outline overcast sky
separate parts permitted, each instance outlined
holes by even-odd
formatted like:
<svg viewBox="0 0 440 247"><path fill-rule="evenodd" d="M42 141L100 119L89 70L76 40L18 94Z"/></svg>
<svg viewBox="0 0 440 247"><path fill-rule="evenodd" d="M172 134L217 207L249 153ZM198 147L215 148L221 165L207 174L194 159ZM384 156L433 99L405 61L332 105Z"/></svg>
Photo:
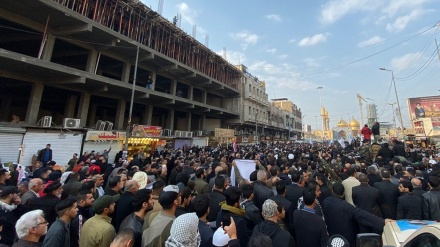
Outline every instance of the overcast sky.
<svg viewBox="0 0 440 247"><path fill-rule="evenodd" d="M303 1L281 0L274 1L252 0L241 1L223 0L190 0L184 1L164 0L162 15L170 21L180 12L181 18L181 29L191 35L196 24L196 40L206 45L206 36L209 36L208 48L223 56L223 49L226 48L226 58L232 65L245 64L251 74L266 82L266 91L270 98L288 98L301 108L306 116L302 123L310 124L315 128L315 116L320 114L320 91L316 87L322 87L322 101L330 115L330 126L334 127L341 117L348 121L349 115L360 121L360 112L356 94L359 93L370 102L374 101L378 106L379 122L392 122L393 111L389 104L396 102L394 89L391 85L391 72L378 70L382 67L393 71L405 126L410 127L407 98L436 95L440 94L439 69L440 61L436 51L435 39L439 37L440 0L353 0ZM155 11L158 11L158 0L141 0ZM363 113L366 119L366 108Z"/></svg>

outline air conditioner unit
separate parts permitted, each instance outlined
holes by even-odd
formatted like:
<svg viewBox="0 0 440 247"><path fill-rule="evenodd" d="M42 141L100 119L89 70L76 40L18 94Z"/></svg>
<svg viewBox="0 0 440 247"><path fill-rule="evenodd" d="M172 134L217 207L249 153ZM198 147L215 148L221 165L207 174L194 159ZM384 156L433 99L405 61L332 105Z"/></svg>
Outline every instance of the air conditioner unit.
<svg viewBox="0 0 440 247"><path fill-rule="evenodd" d="M52 121L52 116L44 116L41 121L41 126L44 127L51 127Z"/></svg>
<svg viewBox="0 0 440 247"><path fill-rule="evenodd" d="M178 130L177 129L174 133L174 136L177 137L181 137L182 136L182 132Z"/></svg>
<svg viewBox="0 0 440 247"><path fill-rule="evenodd" d="M187 133L186 131L186 137L188 138L192 138L193 134L193 133L188 131Z"/></svg>
<svg viewBox="0 0 440 247"><path fill-rule="evenodd" d="M195 131L197 137L198 136L202 136L203 135L203 131Z"/></svg>
<svg viewBox="0 0 440 247"><path fill-rule="evenodd" d="M171 136L171 132L173 132L169 129L163 129L162 134L162 136Z"/></svg>
<svg viewBox="0 0 440 247"><path fill-rule="evenodd" d="M95 129L97 130L104 131L106 126L106 122L102 121L103 120L98 120L95 125Z"/></svg>
<svg viewBox="0 0 440 247"><path fill-rule="evenodd" d="M106 125L106 130L108 131L112 131L113 127L113 123L109 121L105 121Z"/></svg>
<svg viewBox="0 0 440 247"><path fill-rule="evenodd" d="M80 119L69 118L65 118L63 121L63 128L80 128Z"/></svg>

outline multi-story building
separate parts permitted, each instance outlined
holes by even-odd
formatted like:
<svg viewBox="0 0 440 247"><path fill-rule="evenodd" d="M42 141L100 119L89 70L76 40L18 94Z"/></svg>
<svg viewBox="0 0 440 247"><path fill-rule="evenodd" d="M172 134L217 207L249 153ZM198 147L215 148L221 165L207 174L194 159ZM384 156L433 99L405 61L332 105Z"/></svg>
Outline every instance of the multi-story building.
<svg viewBox="0 0 440 247"><path fill-rule="evenodd" d="M7 128L0 127L0 137L3 129L6 136L18 143L21 139L27 150L25 159L47 143L70 143L54 153L63 153L62 158L70 157L73 152L81 152L84 145L83 136L92 130L111 131L98 137L84 139L99 142L103 139L123 143L123 133L135 124L162 128L162 135L190 139L194 135L211 135L216 128L230 128L230 119L236 119L236 123L248 125L257 121L259 133L263 133L275 123L281 131L286 122L270 110L264 83L249 77L243 70L234 66L152 10L138 1L116 0L105 1L91 0L62 1L58 0L3 0L0 9L0 22L2 34L0 42L0 120ZM19 149L15 146L0 148L0 159L5 153L17 157L14 153ZM23 129L10 131L11 124L25 127L25 134ZM145 140L135 140L131 143L145 144ZM185 140L179 144L192 145L191 141ZM143 132L157 131L153 128Z"/></svg>

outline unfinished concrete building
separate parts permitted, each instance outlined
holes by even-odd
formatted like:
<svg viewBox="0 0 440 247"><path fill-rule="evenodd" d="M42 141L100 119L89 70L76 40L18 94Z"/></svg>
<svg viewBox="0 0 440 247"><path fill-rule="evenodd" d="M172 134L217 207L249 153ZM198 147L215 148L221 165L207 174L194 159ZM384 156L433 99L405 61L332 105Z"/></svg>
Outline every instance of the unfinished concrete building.
<svg viewBox="0 0 440 247"><path fill-rule="evenodd" d="M112 122L114 129L122 129L126 127L134 79L136 83L134 94L133 116L130 124L140 124L160 126L165 129L191 131L200 130L212 130L218 127L226 127L225 120L239 117L238 102L241 72L234 66L149 8L138 1L117 0L3 0L0 9L0 27L2 35L0 41L0 121L11 121L13 115L29 125L36 125L45 116L51 116L53 122L60 126L65 118L79 119L80 127L93 127L98 120ZM139 48L138 60L136 64L137 48ZM137 64L137 75L134 77Z"/></svg>

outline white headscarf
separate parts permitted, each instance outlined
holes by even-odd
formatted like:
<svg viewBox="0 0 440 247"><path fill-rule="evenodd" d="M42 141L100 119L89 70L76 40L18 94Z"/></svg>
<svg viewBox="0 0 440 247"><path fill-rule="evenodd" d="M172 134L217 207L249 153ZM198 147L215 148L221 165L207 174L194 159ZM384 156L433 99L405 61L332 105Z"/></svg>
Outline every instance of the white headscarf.
<svg viewBox="0 0 440 247"><path fill-rule="evenodd" d="M200 232L199 234L198 227L199 219L195 213L186 213L176 218L172 224L169 237L165 243L165 247L199 247L201 242Z"/></svg>

